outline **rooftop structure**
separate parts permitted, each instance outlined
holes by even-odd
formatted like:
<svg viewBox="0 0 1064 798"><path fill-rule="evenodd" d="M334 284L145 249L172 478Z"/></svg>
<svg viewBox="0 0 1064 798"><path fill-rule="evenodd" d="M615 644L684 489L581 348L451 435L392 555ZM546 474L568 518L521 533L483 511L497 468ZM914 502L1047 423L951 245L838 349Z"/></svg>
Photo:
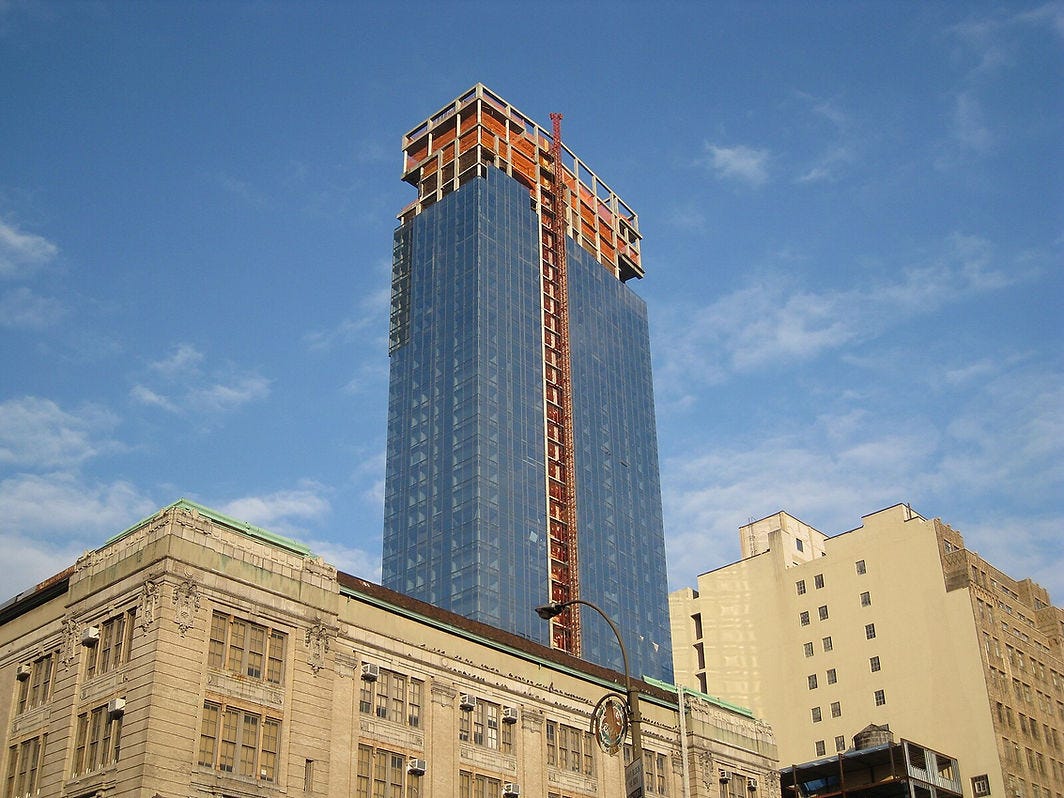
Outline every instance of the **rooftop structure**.
<svg viewBox="0 0 1064 798"><path fill-rule="evenodd" d="M855 747L828 758L824 758L782 769L780 777L782 798L960 798L962 789L958 760L907 740L894 742L887 728L872 725L854 737ZM888 739L879 744L863 743L862 736L877 737L884 733Z"/></svg>

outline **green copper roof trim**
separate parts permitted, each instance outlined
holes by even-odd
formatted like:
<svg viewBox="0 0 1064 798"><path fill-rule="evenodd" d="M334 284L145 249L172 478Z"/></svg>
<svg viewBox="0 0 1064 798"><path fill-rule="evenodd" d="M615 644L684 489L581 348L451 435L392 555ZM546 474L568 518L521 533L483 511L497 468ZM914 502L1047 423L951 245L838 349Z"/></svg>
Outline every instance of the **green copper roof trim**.
<svg viewBox="0 0 1064 798"><path fill-rule="evenodd" d="M302 544L251 524L228 516L186 499L182 499L158 511L105 541L104 546L110 545L140 528L154 518L172 509L183 509L194 510L200 515L261 541L303 556L311 556L312 552L310 548Z"/></svg>
<svg viewBox="0 0 1064 798"><path fill-rule="evenodd" d="M348 587L340 586L340 594L378 607L385 610L448 632L462 638L581 679L614 691L624 687L615 682L592 675L566 665L538 657L528 652L514 648L474 633L428 617L414 611L406 609ZM641 692L640 701L674 709L676 705ZM653 680L644 676L643 681L649 684L659 685Z"/></svg>
<svg viewBox="0 0 1064 798"><path fill-rule="evenodd" d="M690 694L728 710L738 713L753 719L757 719L754 713L748 708L733 704L717 697L689 688L683 687L685 694ZM677 693L678 689L676 685L654 679L650 677L644 677L644 681L652 685L669 692Z"/></svg>

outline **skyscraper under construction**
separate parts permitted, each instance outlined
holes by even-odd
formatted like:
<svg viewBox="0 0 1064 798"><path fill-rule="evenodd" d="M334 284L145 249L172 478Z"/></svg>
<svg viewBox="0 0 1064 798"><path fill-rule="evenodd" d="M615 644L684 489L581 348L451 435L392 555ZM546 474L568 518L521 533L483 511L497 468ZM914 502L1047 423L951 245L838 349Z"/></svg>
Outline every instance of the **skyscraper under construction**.
<svg viewBox="0 0 1064 798"><path fill-rule="evenodd" d="M548 132L479 83L404 136L404 180L417 188L417 198L400 214L394 242L389 354L391 358L383 568L383 585L462 615L571 652L597 663L619 669L622 659L612 632L598 616L571 610L546 623L532 609L547 602L581 598L595 603L617 623L629 650L633 674L672 680L666 572L646 304L625 283L642 276L637 215L560 141L560 116Z"/></svg>

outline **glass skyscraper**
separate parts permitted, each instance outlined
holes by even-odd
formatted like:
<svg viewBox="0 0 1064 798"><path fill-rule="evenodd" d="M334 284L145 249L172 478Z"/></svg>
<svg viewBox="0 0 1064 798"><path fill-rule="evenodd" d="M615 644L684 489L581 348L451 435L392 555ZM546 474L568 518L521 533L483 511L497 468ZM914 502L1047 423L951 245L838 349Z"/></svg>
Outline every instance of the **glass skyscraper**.
<svg viewBox="0 0 1064 798"><path fill-rule="evenodd" d="M404 179L418 187L418 197L401 215L394 239L390 348L391 359L383 568L383 585L462 615L574 653L590 661L621 669L620 653L610 627L591 611L547 624L533 612L538 604L578 597L598 604L618 625L628 648L633 674L672 680L665 558L646 306L625 282L641 275L637 217L606 185L551 135L479 84L406 135Z"/></svg>

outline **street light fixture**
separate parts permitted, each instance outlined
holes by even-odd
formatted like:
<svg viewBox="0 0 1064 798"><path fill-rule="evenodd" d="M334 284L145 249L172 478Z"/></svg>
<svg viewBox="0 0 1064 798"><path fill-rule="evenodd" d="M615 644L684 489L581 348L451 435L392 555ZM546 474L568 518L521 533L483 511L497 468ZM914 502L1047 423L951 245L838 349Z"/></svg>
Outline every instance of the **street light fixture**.
<svg viewBox="0 0 1064 798"><path fill-rule="evenodd" d="M643 754L641 735L641 716L638 691L632 688L627 651L620 633L616 625L604 611L592 602L581 599L572 599L564 602L553 602L536 608L535 612L542 619L548 621L559 615L570 606L578 604L586 606L595 611L606 621L615 635L621 651L624 672L626 696L631 728L633 763L638 770L639 775L637 792L630 792L629 795L643 795L643 780L642 776Z"/></svg>

